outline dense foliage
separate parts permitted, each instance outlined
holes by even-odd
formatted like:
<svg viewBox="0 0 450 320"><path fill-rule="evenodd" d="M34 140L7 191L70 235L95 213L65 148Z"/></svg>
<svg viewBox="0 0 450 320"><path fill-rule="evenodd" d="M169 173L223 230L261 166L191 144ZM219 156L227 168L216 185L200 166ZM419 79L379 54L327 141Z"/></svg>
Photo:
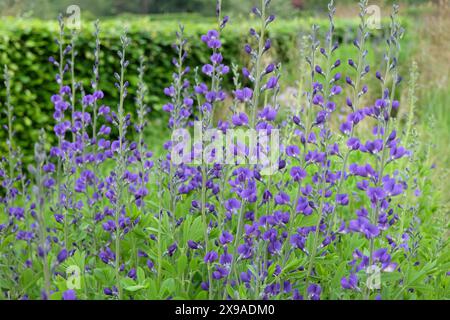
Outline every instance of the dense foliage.
<svg viewBox="0 0 450 320"><path fill-rule="evenodd" d="M336 32L333 1L328 5L329 19L323 35L314 24L308 38L301 42L294 99L284 102L280 97L281 66L272 60L272 32L277 20L270 13L270 0L261 0L260 6L253 9L259 28L251 28L243 47L246 55L232 64L224 56L239 49L226 47L229 17L222 14L218 0L217 24L196 39L186 39L185 27L179 26L171 57L156 53L151 63L144 52L136 65L129 59L132 40L125 30L113 55L103 51L100 24L96 23L92 44L92 70L80 85L76 65L87 63L86 57L78 54L75 34L67 39L63 18L59 18L59 34L52 64L56 73L56 90L50 98L52 129L42 128L34 150L34 163L24 170L14 129L24 121L16 116L10 70L5 66L5 129L7 149L0 161L0 280L1 298L12 299L301 299L386 299L449 298L449 271L448 226L429 177L435 168L430 161L431 145L421 144L413 124L417 71L413 68L409 77L409 104L401 106L394 92L404 84L400 73L400 42L404 31L398 20L398 6L393 6L384 52L375 68L368 63L370 32L367 23L367 0L360 0L360 21L352 40L353 50L345 60L336 58L341 47ZM198 129L201 144L191 146L174 136L163 139L164 152L153 154L144 133L152 114L145 101L152 84L145 78L162 64L171 64L173 72L163 91L166 99L162 109L168 116L167 128L184 136ZM233 131L256 132L271 140L279 134L276 146L258 140L254 150L246 144L245 135L226 144L207 148L222 135ZM106 103L106 77L113 77L116 102ZM210 58L191 66L195 46L202 47ZM391 117L401 108L407 108L410 116L405 126ZM134 100L129 95L134 84L127 79L132 68L138 69ZM236 157L230 162L223 162L218 154L231 151ZM276 151L273 162L251 160ZM214 117L218 109L228 110L219 121ZM233 89L227 88L230 77ZM138 117L131 118L132 108Z"/></svg>

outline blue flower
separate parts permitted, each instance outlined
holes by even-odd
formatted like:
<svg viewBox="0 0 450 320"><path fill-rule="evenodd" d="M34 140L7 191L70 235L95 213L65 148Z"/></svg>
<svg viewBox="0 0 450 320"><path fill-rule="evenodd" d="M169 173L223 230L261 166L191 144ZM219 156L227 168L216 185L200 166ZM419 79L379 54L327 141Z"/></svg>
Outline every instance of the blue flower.
<svg viewBox="0 0 450 320"><path fill-rule="evenodd" d="M76 297L76 292L74 290L70 289L63 292L62 299L65 300L74 300L78 299Z"/></svg>

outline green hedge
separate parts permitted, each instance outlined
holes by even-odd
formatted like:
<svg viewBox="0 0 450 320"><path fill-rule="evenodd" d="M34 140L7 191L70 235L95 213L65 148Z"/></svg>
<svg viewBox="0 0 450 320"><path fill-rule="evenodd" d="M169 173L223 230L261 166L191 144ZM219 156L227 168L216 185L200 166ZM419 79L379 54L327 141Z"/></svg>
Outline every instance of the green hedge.
<svg viewBox="0 0 450 320"><path fill-rule="evenodd" d="M43 127L51 131L53 108L49 98L58 90L55 81L56 67L47 61L50 56L58 57L58 48L55 42L58 31L57 23L37 20L3 19L0 23L0 65L7 64L12 74L12 100L18 120L15 124L17 138L25 152L32 149L33 142L36 141L39 129ZM117 99L117 92L114 87L114 72L118 70L118 60L116 52L120 44L119 37L125 25L127 25L132 43L128 53L130 62L127 78L130 82L130 96L127 101L127 110L133 110L134 90L136 88L138 59L142 55L146 56L148 66L145 78L149 91L146 102L157 112L152 115L158 117L161 113L160 108L165 100L162 94L163 88L170 83L173 70L171 60L174 53L171 46L174 41L174 34L178 27L178 21L170 20L150 20L150 18L130 18L125 21L117 19L102 21L101 26L101 48L100 85L105 94L105 102L115 108ZM273 42L275 60L286 62L292 56L290 52L295 49L299 35L308 33L311 25L318 21L304 19L296 20L277 21L270 26L270 36ZM93 35L93 23L84 22L76 43L76 50L78 54L76 66L76 77L83 82L84 87L89 90L95 43ZM183 22L189 42L189 58L187 63L192 67L208 61L209 51L199 39L207 30L216 26L208 20L202 21L190 19ZM239 63L243 57L243 45L247 40L251 21L230 23L223 35L224 53L227 63ZM352 41L357 29L357 20L338 20L336 26L336 31L339 39L344 42ZM0 130L0 153L4 152L5 133ZM382 31L376 31L374 35L378 43L383 38ZM327 29L326 20L318 23L323 33ZM0 100L3 104L5 92L3 86L0 91ZM2 115L0 123L4 124L5 120Z"/></svg>

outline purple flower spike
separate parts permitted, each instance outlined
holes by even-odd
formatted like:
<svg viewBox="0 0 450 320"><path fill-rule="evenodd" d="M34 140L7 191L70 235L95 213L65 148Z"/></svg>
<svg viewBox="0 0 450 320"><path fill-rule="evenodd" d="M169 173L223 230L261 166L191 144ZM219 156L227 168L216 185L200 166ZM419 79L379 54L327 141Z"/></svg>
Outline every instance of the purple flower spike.
<svg viewBox="0 0 450 320"><path fill-rule="evenodd" d="M217 260L218 259L218 255L217 252L213 251L211 251L207 253L206 254L204 258L204 262L207 263L211 263Z"/></svg>
<svg viewBox="0 0 450 320"><path fill-rule="evenodd" d="M252 89L246 87L242 89L238 89L234 92L235 94L236 99L243 103L251 100L253 96L253 92Z"/></svg>
<svg viewBox="0 0 450 320"><path fill-rule="evenodd" d="M206 43L209 48L213 49L217 49L221 47L221 42L219 39L219 35L218 31L214 30L211 30L207 32L207 34L202 36L201 39L204 43Z"/></svg>
<svg viewBox="0 0 450 320"><path fill-rule="evenodd" d="M371 224L369 220L365 217L363 217L359 216L357 220L350 220L348 230L351 232L359 232L365 235L367 237L366 238L370 239L374 238L378 236L380 232L379 228L376 226Z"/></svg>
<svg viewBox="0 0 450 320"><path fill-rule="evenodd" d="M192 240L188 240L188 244L189 248L195 250L201 247L200 246L197 242L196 242Z"/></svg>
<svg viewBox="0 0 450 320"><path fill-rule="evenodd" d="M275 196L275 202L277 205L281 205L288 204L290 202L290 198L286 193L282 192L279 193L279 194Z"/></svg>
<svg viewBox="0 0 450 320"><path fill-rule="evenodd" d="M275 88L278 84L278 77L276 76L274 76L270 78L267 82L265 86L266 89L271 89Z"/></svg>
<svg viewBox="0 0 450 320"><path fill-rule="evenodd" d="M62 298L64 300L74 300L78 299L76 297L76 292L74 290L70 289L71 290L67 290L63 293Z"/></svg>
<svg viewBox="0 0 450 320"><path fill-rule="evenodd" d="M167 253L169 256L173 256L173 255L176 251L178 248L178 247L177 243L172 243L174 244L170 245L167 251Z"/></svg>
<svg viewBox="0 0 450 320"><path fill-rule="evenodd" d="M349 198L347 194L337 194L336 198L336 202L341 205L344 206L348 205L349 201Z"/></svg>
<svg viewBox="0 0 450 320"><path fill-rule="evenodd" d="M323 74L322 68L318 65L315 66L315 71L319 74Z"/></svg>
<svg viewBox="0 0 450 320"><path fill-rule="evenodd" d="M236 126L244 126L248 124L248 117L246 113L242 112L238 114L234 114L232 117L232 123Z"/></svg>
<svg viewBox="0 0 450 320"><path fill-rule="evenodd" d="M207 291L209 290L209 283L207 282L202 282L200 286L201 286L202 290Z"/></svg>
<svg viewBox="0 0 450 320"><path fill-rule="evenodd" d="M358 282L358 278L356 274L352 273L348 278L344 277L341 280L341 284L342 288L352 290L357 288Z"/></svg>
<svg viewBox="0 0 450 320"><path fill-rule="evenodd" d="M266 120L267 121L274 121L277 115L277 111L269 105L268 105L259 113L259 117Z"/></svg>
<svg viewBox="0 0 450 320"><path fill-rule="evenodd" d="M361 144L359 139L355 137L351 137L347 142L347 146L352 150L358 150L360 148Z"/></svg>
<svg viewBox="0 0 450 320"><path fill-rule="evenodd" d="M300 151L298 146L294 145L293 145L286 147L286 154L291 157L295 157L299 155Z"/></svg>
<svg viewBox="0 0 450 320"><path fill-rule="evenodd" d="M234 238L232 234L231 235L228 231L224 231L219 238L220 243L223 245L227 244L232 242Z"/></svg>
<svg viewBox="0 0 450 320"><path fill-rule="evenodd" d="M400 105L399 101L398 100L394 100L392 103L392 107L394 110L398 110L398 109Z"/></svg>
<svg viewBox="0 0 450 320"><path fill-rule="evenodd" d="M290 174L294 181L298 181L296 182L303 180L307 175L306 171L303 168L299 167L292 167L290 173Z"/></svg>
<svg viewBox="0 0 450 320"><path fill-rule="evenodd" d="M320 286L321 285L315 284L310 284L307 290L308 295L311 300L320 300L320 297L322 290Z"/></svg>
<svg viewBox="0 0 450 320"><path fill-rule="evenodd" d="M342 92L342 88L339 86L333 86L331 90L331 94L334 95L338 95Z"/></svg>
<svg viewBox="0 0 450 320"><path fill-rule="evenodd" d="M65 248L61 250L57 256L58 263L62 263L63 262L67 259L68 255L68 253L66 249Z"/></svg>

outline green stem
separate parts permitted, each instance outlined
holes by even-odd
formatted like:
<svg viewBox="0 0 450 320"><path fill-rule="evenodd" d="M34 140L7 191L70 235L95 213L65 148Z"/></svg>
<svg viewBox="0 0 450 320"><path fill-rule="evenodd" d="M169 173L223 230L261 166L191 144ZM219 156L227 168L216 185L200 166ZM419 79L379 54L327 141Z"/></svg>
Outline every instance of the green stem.
<svg viewBox="0 0 450 320"><path fill-rule="evenodd" d="M318 210L319 217L316 223L315 228L314 238L312 250L310 257L306 275L305 296L306 298L307 296L307 291L309 283L309 279L315 262L317 251L318 243L320 228L320 224L322 220L323 216L323 207L325 195L324 184L325 179L324 175L323 170L320 170L320 178L322 179L319 191L323 192L320 196L319 212Z"/></svg>
<svg viewBox="0 0 450 320"><path fill-rule="evenodd" d="M205 254L209 252L209 242L208 227L208 223L206 213L206 184L207 174L205 165L203 165L202 168L202 178L201 201L202 205L201 210L201 212L203 224L204 238L205 242ZM212 275L210 266L210 262L207 266L208 271L209 291L209 299L212 300L213 296L213 290Z"/></svg>
<svg viewBox="0 0 450 320"><path fill-rule="evenodd" d="M355 85L354 89L353 104L352 111L357 111L360 101L361 79L362 79L361 74L363 70L365 60L364 56L365 46L365 35L367 31L365 16L365 8L362 8L364 14L361 19L362 30L360 34L360 42L358 58L357 71ZM350 148L346 153L344 157L343 164L339 181L335 193L338 194L342 191L341 190L347 169L348 161L350 154L352 151ZM330 225L327 231L328 236L332 231L337 222L338 217L336 209L336 203L334 203L333 210L331 214L331 220ZM355 133L354 126L353 124L348 140L349 139L353 138Z"/></svg>
<svg viewBox="0 0 450 320"><path fill-rule="evenodd" d="M121 68L120 79L119 104L118 113L119 147L119 155L117 181L117 194L115 216L116 231L115 236L115 253L116 257L115 262L115 266L116 284L118 291L118 296L119 300L122 299L122 291L120 279L120 231L119 222L120 214L122 207L122 199L123 185L122 178L124 173L125 163L125 157L123 153L124 127L124 117L123 113L124 97L124 76L125 48L125 44L122 49Z"/></svg>
<svg viewBox="0 0 450 320"><path fill-rule="evenodd" d="M237 250L240 239L242 236L242 226L244 219L244 213L245 201L243 201L238 215L238 222L236 236L234 240L234 253L231 264L230 268L230 272L227 278L227 280L234 275L238 258L237 255L238 255ZM227 295L227 291L225 286L224 291L223 300L225 300Z"/></svg>
<svg viewBox="0 0 450 320"><path fill-rule="evenodd" d="M159 203L158 216L158 258L157 285L158 290L159 289L161 285L162 271L162 216L161 218L162 213L162 209L161 202L162 196L160 195L159 199L160 199Z"/></svg>
<svg viewBox="0 0 450 320"><path fill-rule="evenodd" d="M44 283L45 293L48 298L50 291L50 272L48 262L48 258L46 248L46 235L45 212L45 199L39 198L43 196L45 192L42 186L43 181L42 180L42 170L41 172L42 163L38 163L37 174L37 182L39 190L38 199L39 224L40 240L40 244L43 251L43 263Z"/></svg>
<svg viewBox="0 0 450 320"><path fill-rule="evenodd" d="M256 61L256 66L255 83L252 102L250 125L251 128L254 128L256 124L256 115L258 108L260 92L260 86L262 70L262 65L261 67L262 60L262 56L264 52L265 41L265 29L266 11L265 13L266 8L265 1L261 0L261 32L259 37L258 48L258 55Z"/></svg>

